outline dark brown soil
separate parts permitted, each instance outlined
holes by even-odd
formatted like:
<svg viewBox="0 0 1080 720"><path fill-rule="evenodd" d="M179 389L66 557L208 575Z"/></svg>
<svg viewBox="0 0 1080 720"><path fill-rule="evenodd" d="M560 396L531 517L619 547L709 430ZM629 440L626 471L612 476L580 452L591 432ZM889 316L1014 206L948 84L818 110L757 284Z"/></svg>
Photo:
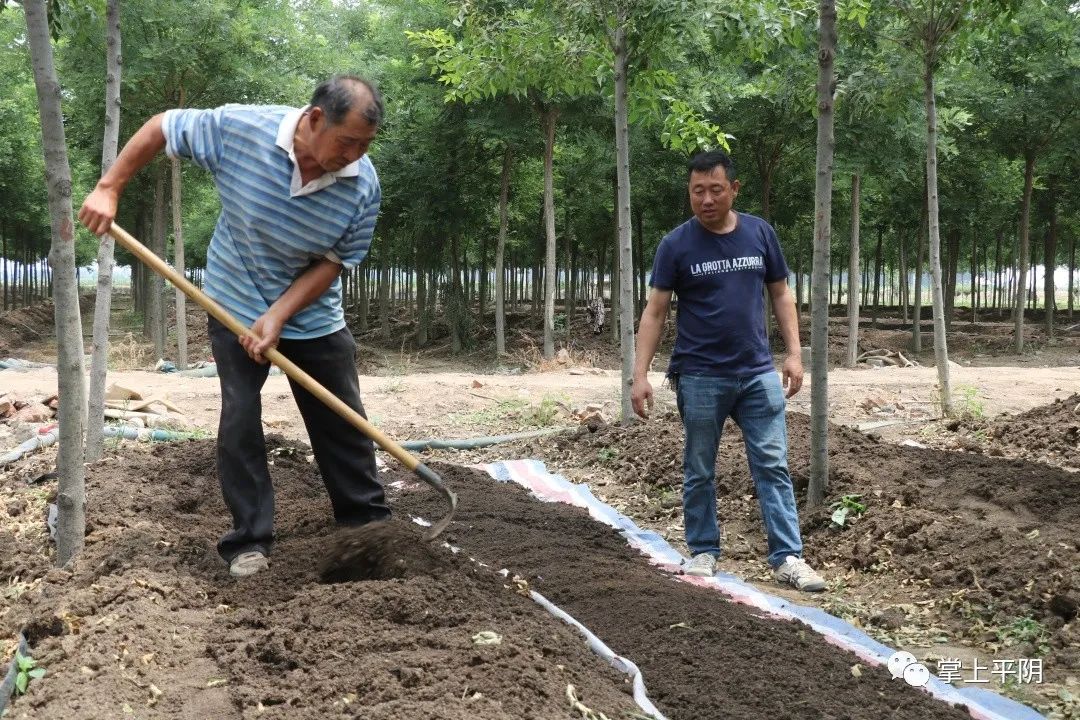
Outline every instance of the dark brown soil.
<svg viewBox="0 0 1080 720"><path fill-rule="evenodd" d="M935 590L946 631L957 636L1005 646L1019 643L1016 653L1046 657L1049 676L1060 676L1080 666L1080 622L1075 609L1080 599L1080 552L1077 547L1076 519L1080 511L1080 478L1074 473L1034 462L888 444L846 428L831 426L829 439L830 485L827 502L834 503L846 495L859 495L867 510L841 531L830 522L831 510L801 516L808 560L839 575L849 571ZM602 427L597 432L532 440L511 452L523 457L541 457L557 467L587 467L589 463L605 463L627 483L642 482L654 500L639 512L648 521L660 522L680 515L682 427L674 414L628 428ZM718 512L728 541L725 553L736 558L763 558L766 552L760 517L738 427L728 423L717 459ZM789 413L789 464L802 502L809 475L810 437L808 416ZM1043 421L1043 436L1051 437L1062 430L1056 405L1029 414L1020 426L1031 432ZM1012 629L1027 619L1036 621L1036 630L1019 639Z"/></svg>
<svg viewBox="0 0 1080 720"><path fill-rule="evenodd" d="M0 312L0 359L18 355L20 349L29 343L47 339L54 335L54 316L53 303L49 301L23 308L10 309L5 312Z"/></svg>
<svg viewBox="0 0 1080 720"><path fill-rule="evenodd" d="M997 418L972 418L942 421L937 424L946 432L951 433L956 445L968 451L993 456L1018 457L1080 469L1080 393L1017 415L1003 415Z"/></svg>
<svg viewBox="0 0 1080 720"><path fill-rule="evenodd" d="M460 498L459 514L445 537L482 561L522 575L532 587L574 615L617 652L634 660L642 670L650 695L663 713L674 720L722 717L731 720L771 718L962 718L968 715L891 679L885 668L863 668L858 678L851 670L860 660L835 648L802 624L762 618L746 607L730 603L713 590L679 582L649 564L611 529L594 521L582 510L564 505L539 502L515 485L499 485L483 474L451 465L438 469ZM440 512L439 500L425 495L405 494L397 504L406 511L432 517Z"/></svg>
<svg viewBox="0 0 1080 720"><path fill-rule="evenodd" d="M40 537L1 538L0 578L32 583L0 616L5 636L25 627L34 656L48 671L13 708L15 718L300 718L574 718L565 692L572 683L583 703L614 718L634 708L626 680L593 654L577 633L554 619L499 575L438 547L406 547L414 531L401 520L380 529L396 540L380 547L403 550L404 566L393 562L392 580L320 584L317 567L337 540L316 467L278 443L271 470L277 492L278 541L269 571L241 581L230 579L212 544L228 522L215 477L213 442L158 447L153 453L112 456L90 468L87 500L92 519L86 550L73 570L50 570ZM483 630L500 634L501 644L477 645L472 638ZM355 532L339 542L355 547Z"/></svg>

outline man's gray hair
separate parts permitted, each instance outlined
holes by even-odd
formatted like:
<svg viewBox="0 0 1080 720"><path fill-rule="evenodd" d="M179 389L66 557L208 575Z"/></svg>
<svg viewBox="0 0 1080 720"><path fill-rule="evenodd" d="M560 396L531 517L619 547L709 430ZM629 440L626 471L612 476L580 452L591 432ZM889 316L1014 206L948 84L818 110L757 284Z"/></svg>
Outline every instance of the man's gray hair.
<svg viewBox="0 0 1080 720"><path fill-rule="evenodd" d="M331 126L341 123L350 110L355 109L359 110L364 118L373 126L381 126L384 116L384 108L381 94L372 82L359 76L343 74L334 76L320 84L314 92L310 101L310 106L321 108ZM365 88L368 92L369 98L364 108L356 107L360 94L360 88Z"/></svg>

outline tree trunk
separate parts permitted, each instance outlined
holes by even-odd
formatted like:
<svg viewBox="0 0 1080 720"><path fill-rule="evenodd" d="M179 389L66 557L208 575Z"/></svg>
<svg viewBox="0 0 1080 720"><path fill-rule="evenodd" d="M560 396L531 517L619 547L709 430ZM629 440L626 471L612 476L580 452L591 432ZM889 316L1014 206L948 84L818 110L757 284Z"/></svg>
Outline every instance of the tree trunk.
<svg viewBox="0 0 1080 720"><path fill-rule="evenodd" d="M545 138L543 175L544 181L543 209L545 236L545 270L543 332L543 358L548 359L554 358L554 310L556 275L556 243L553 188L553 152L555 140L555 133L558 111L553 108L545 108L542 113L541 119Z"/></svg>
<svg viewBox="0 0 1080 720"><path fill-rule="evenodd" d="M877 241L875 253L874 266L873 298L872 305L872 327L877 330L880 310L880 298L882 266L883 226L879 224Z"/></svg>
<svg viewBox="0 0 1080 720"><path fill-rule="evenodd" d="M165 309L164 304L164 282L159 274L148 272L149 288L147 310L147 320L156 359L163 359L165 354L165 335L163 331ZM161 258L165 260L165 167L162 163L154 170L156 174L150 249Z"/></svg>
<svg viewBox="0 0 1080 720"><path fill-rule="evenodd" d="M950 372L946 342L945 309L942 294L942 272L940 260L940 237L938 195L936 142L937 133L936 122L936 104L933 69L928 62L925 68L924 81L927 133L926 164L927 170L929 255L932 277L932 298L934 325L934 348L943 416L952 416Z"/></svg>
<svg viewBox="0 0 1080 720"><path fill-rule="evenodd" d="M102 457L104 444L104 401L107 373L114 259L114 239L107 234L100 238L97 258L98 273L93 326L92 356L89 386L85 454L85 462L94 462ZM120 0L108 0L106 16L106 52L107 60L105 98L105 125L102 154L102 176L110 168L117 155L120 118L120 83L121 61Z"/></svg>
<svg viewBox="0 0 1080 720"><path fill-rule="evenodd" d="M803 280L804 258L805 252L804 245L800 240L798 248L796 264L796 305L797 317L801 320L801 316L803 305Z"/></svg>
<svg viewBox="0 0 1080 720"><path fill-rule="evenodd" d="M1075 285L1074 278L1076 266L1076 232L1071 234L1070 243L1070 257L1068 275L1068 318L1071 323L1074 318L1074 307Z"/></svg>
<svg viewBox="0 0 1080 720"><path fill-rule="evenodd" d="M1030 210L1032 194L1034 170L1036 158L1033 151L1025 150L1024 186L1021 209L1019 256L1017 260L1018 273L1017 286L1014 301L1014 349L1017 354L1022 354L1024 347L1023 329L1024 325L1024 310L1027 292L1027 279L1030 256Z"/></svg>
<svg viewBox="0 0 1080 720"><path fill-rule="evenodd" d="M904 233L898 231L899 273L899 302L901 306L902 322L906 324L909 318L909 313L910 287L908 279L908 257L906 245L906 237Z"/></svg>
<svg viewBox="0 0 1080 720"><path fill-rule="evenodd" d="M458 233L451 233L451 258L450 277L448 301L443 311L450 329L451 351L454 355L460 354L463 348L464 340L462 332L463 320L463 315L466 311L463 285Z"/></svg>
<svg viewBox="0 0 1080 720"><path fill-rule="evenodd" d="M971 270L970 274L971 282L971 308L972 318L971 323L973 326L977 324L978 308L980 299L978 276L979 278L979 259L978 252L977 231L973 225L971 255Z"/></svg>
<svg viewBox="0 0 1080 720"><path fill-rule="evenodd" d="M390 276L389 261L382 257L379 264L378 290L378 307L380 327L380 339L385 343L389 343L391 338L390 327Z"/></svg>
<svg viewBox="0 0 1080 720"><path fill-rule="evenodd" d="M426 277L425 270L420 268L419 256L419 252L417 249L417 319L416 342L417 348L422 348L428 343L428 336L427 294L429 290L426 283ZM434 292L433 287L430 291Z"/></svg>
<svg viewBox="0 0 1080 720"><path fill-rule="evenodd" d="M370 284L369 280L370 270L370 263L366 263L359 268L357 294L358 332L366 332L369 328L370 295Z"/></svg>
<svg viewBox="0 0 1080 720"><path fill-rule="evenodd" d="M611 310L609 323L610 327L610 338L613 345L618 344L620 340L620 308L621 300L620 283L621 279L618 262L619 255L617 227L614 236L615 248L609 259L610 286L609 290L611 306Z"/></svg>
<svg viewBox="0 0 1080 720"><path fill-rule="evenodd" d="M505 326L505 294L504 265L506 242L508 231L508 199L513 159L512 145L508 142L504 150L500 187L499 208L499 221L500 221L495 260L495 318L496 352L496 363L506 354Z"/></svg>
<svg viewBox="0 0 1080 720"><path fill-rule="evenodd" d="M628 110L628 57L626 31L627 19L626 3L619 3L617 24L615 34L615 122L618 199L617 211L620 288L620 308L619 315L622 368L621 378L622 388L622 423L632 422L635 416L631 405L633 370L635 350L632 257L632 239L630 198Z"/></svg>
<svg viewBox="0 0 1080 720"><path fill-rule="evenodd" d="M79 554L84 544L85 528L85 494L83 457L86 402L83 343L75 266L74 232L71 199L72 179L67 155L61 103L61 90L54 67L45 0L26 0L23 4L34 77L38 100L46 174L51 230L50 262L54 269L55 326L58 344L57 365L60 434L57 466L59 475L56 565L63 566Z"/></svg>
<svg viewBox="0 0 1080 720"><path fill-rule="evenodd" d="M999 228L996 235L995 261L992 287L990 287L992 303L995 313L998 315L1001 307L1001 287L1002 265L1002 257L1001 252L1003 240L1004 230Z"/></svg>
<svg viewBox="0 0 1080 720"><path fill-rule="evenodd" d="M1057 191L1055 179L1051 178L1047 195L1049 219L1044 246L1044 281L1045 327L1047 338L1054 338L1054 328L1056 296L1055 274L1057 255Z"/></svg>
<svg viewBox="0 0 1080 720"><path fill-rule="evenodd" d="M922 199L922 210L919 233L917 238L916 259L914 274L915 291L913 306L913 322L912 329L913 350L917 355L922 352L921 316L922 308L922 273L924 265L924 253L928 243L928 216L927 212L928 198L925 181Z"/></svg>
<svg viewBox="0 0 1080 720"><path fill-rule="evenodd" d="M831 232L831 205L834 146L833 123L834 114L833 97L835 86L833 67L836 50L836 12L834 0L819 0L819 39L817 97L818 119L817 132L812 300L811 339L811 454L807 507L813 509L821 507L828 489L828 308Z"/></svg>
<svg viewBox="0 0 1080 720"><path fill-rule="evenodd" d="M183 274L185 270L185 258L182 225L181 180L181 167L179 158L171 159L172 170L172 180L171 197L174 243L174 261L177 272ZM177 368L181 370L187 369L188 358L186 312L186 295L177 287L175 293L176 328L177 338Z"/></svg>
<svg viewBox="0 0 1080 720"><path fill-rule="evenodd" d="M640 317L645 309L645 304L649 297L649 290L645 282L646 269L645 248L645 212L639 204L634 210L634 227L638 231L634 234L637 239L637 285L639 302L634 310L634 317Z"/></svg>
<svg viewBox="0 0 1080 720"><path fill-rule="evenodd" d="M947 270L945 277L946 284L945 293L945 322L947 331L951 328L955 307L959 266L960 245L961 235L959 226L954 225L949 233Z"/></svg>
<svg viewBox="0 0 1080 720"><path fill-rule="evenodd" d="M860 307L858 301L860 296L859 277L860 237L860 205L861 179L859 174L852 174L851 208L851 234L848 276L848 305L847 309L848 317L848 337L846 361L847 367L851 368L855 367L858 354L859 316Z"/></svg>
<svg viewBox="0 0 1080 720"><path fill-rule="evenodd" d="M0 255L0 264L2 264L3 284L3 311L9 310L9 269L8 240L5 231L5 224L0 219L0 243L2 243L2 255ZM1070 308L1071 306L1071 293L1070 291Z"/></svg>

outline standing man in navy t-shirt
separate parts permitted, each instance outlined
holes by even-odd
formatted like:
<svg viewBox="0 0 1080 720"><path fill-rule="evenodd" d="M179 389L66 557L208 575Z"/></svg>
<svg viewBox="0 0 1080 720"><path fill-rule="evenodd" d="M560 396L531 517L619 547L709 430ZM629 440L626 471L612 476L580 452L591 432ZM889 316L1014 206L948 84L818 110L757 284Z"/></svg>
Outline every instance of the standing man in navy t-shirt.
<svg viewBox="0 0 1080 720"><path fill-rule="evenodd" d="M767 533L770 563L777 581L808 591L823 591L826 582L801 558L802 544L792 482L787 467L786 399L799 391L803 380L797 312L787 285L788 270L774 229L763 219L731 209L740 188L731 159L721 151L698 154L690 163L689 192L694 217L664 237L656 253L651 281L652 291L639 325L632 397L635 411L645 418L654 393L647 376L674 293L678 294L677 337L667 374L676 390L678 407L685 429L683 507L687 541L692 557L685 572L700 576L713 576L720 551L716 506L715 461L723 425L729 416L740 426ZM767 286L788 354L783 366L783 386L774 368L766 337L762 294Z"/></svg>

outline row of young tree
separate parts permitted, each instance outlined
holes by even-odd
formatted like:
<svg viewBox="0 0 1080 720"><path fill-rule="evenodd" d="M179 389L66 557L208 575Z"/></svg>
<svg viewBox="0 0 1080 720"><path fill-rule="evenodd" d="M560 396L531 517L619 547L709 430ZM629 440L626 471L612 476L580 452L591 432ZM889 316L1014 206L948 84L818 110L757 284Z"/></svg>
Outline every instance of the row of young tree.
<svg viewBox="0 0 1080 720"><path fill-rule="evenodd" d="M613 72L602 10L585 3L555 3L562 15L533 3L400 4L129 2L120 11L127 21L121 137L126 137L151 113L173 106L209 106L229 101L301 103L316 79L338 68L357 68L381 81L390 103L390 120L375 154L387 197L372 261L419 273L432 267L477 271L493 281L503 213L506 217L504 256L541 278L576 272L605 267L607 293L622 280L617 233L618 181L614 159ZM656 242L687 215L682 165L688 152L729 140L745 186L739 205L775 223L802 291L811 258L814 16L797 7L775 12L774 28L756 27L732 11L709 13L709 3L656 3L633 57L643 68L636 74L628 53L628 114L635 132L629 158L630 281L639 299ZM975 268L992 298L1018 275L1020 254L1039 267L1075 266L1076 191L1066 180L1077 162L1068 139L1076 126L1076 22L1067 5L1030 4L966 19L939 74L940 217L947 284ZM901 286L929 256L923 194L921 71L918 52L904 53L899 5L853 5L839 22L850 25L837 59L837 182L836 226L852 228L855 215L874 236L860 261ZM6 148L0 230L13 275L48 252L42 185L31 180L43 172L34 123L25 121L36 103L16 12L3 18ZM77 197L98 176L104 99L104 27L94 5L59 5L60 67ZM201 268L217 207L208 177L185 167L181 211L171 212L170 169L164 161L138 181L126 195L122 221L164 255L183 247L188 267ZM135 288L154 342L164 353L162 286L136 269ZM841 283L853 236L843 231L833 239L833 282ZM97 252L92 239L81 235L76 262L89 265ZM545 301L549 353L553 351L554 313ZM506 208L498 206L505 174ZM451 281L449 300L464 287ZM206 43L207 28L223 28ZM169 215L183 220L175 232ZM497 294L491 281L484 300Z"/></svg>
<svg viewBox="0 0 1080 720"><path fill-rule="evenodd" d="M74 268L97 256L99 267L91 395L104 386L112 247L71 227L70 197L82 198L115 154L116 143L161 109L237 102L302 104L315 83L334 71L361 71L381 84L390 112L373 154L383 184L383 209L368 266L345 280L365 324L372 300L386 313L395 280L421 316L415 342L424 344L431 322L446 322L454 349L465 347L470 320L494 312L498 354L506 351L506 298L524 299L543 317L545 356L556 351L556 299L565 311L591 297L609 297L623 359L624 416L628 417L634 317L645 296L647 269L660 236L688 216L684 162L702 147L728 146L742 172L741 207L773 222L796 274L796 294L811 298L814 405L824 414L827 305L846 294L854 319L863 275L871 276L877 308L884 277L918 318L923 304L932 305L944 411L949 411L946 329L961 272L983 281L970 283L983 308L1013 299L1017 350L1022 350L1029 266L1047 267L1044 303L1051 331L1056 294L1053 267L1068 266L1071 309L1080 195L1074 183L1079 92L1077 10L1065 0L858 0L842 7L761 0L566 0L522 1L132 0L80 3L0 0L0 113L15 121L5 124L0 225L6 256L19 267L40 258L50 209L58 329L78 320L78 309L61 309L62 294L75 295ZM218 209L209 176L163 159L128 187L118 220L197 279ZM166 292L159 278L135 268L133 288L158 351L165 353ZM65 349L61 331L61 367L82 378L82 353ZM176 297L179 360L185 362L184 305ZM872 229L874 252L860 251L862 226ZM100 432L90 435L87 458L100 455ZM1041 259L1032 255L1032 235L1043 238ZM930 300L922 298L924 272L932 278ZM90 430L102 423L92 396ZM81 427L61 421L81 441Z"/></svg>

